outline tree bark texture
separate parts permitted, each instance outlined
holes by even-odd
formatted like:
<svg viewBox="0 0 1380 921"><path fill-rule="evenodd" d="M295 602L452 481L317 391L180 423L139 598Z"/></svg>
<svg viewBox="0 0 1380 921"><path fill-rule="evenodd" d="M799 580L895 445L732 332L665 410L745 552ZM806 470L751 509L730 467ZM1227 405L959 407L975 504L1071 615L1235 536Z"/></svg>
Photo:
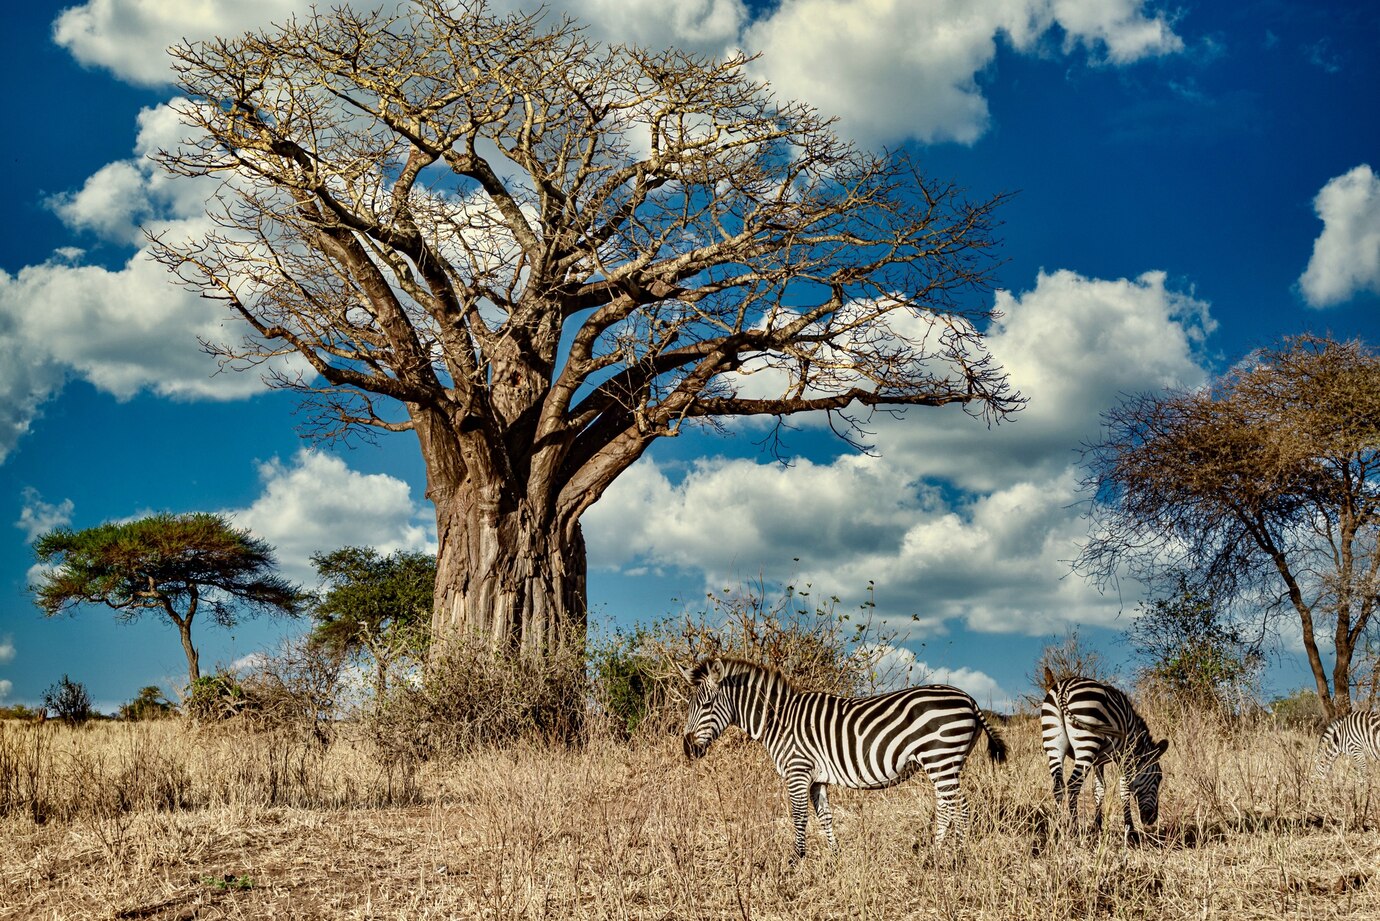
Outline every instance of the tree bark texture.
<svg viewBox="0 0 1380 921"><path fill-rule="evenodd" d="M582 651L586 625L585 543L577 521L561 528L528 501L511 508L468 489L450 499L437 502L438 562L437 592L432 634L440 656L457 641L471 640L496 651L542 658L566 650Z"/></svg>

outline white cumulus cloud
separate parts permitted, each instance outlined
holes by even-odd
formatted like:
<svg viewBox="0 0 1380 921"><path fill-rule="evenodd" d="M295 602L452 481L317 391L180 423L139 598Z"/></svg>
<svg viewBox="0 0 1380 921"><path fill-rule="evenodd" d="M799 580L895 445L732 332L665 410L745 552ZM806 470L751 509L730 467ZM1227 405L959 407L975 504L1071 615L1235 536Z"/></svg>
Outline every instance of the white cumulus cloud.
<svg viewBox="0 0 1380 921"><path fill-rule="evenodd" d="M0 639L0 664L6 664L13 661L16 655L16 648L11 637L6 636L4 639Z"/></svg>
<svg viewBox="0 0 1380 921"><path fill-rule="evenodd" d="M1213 325L1206 302L1168 286L1164 272L1150 272L1133 279L1104 280L1058 271L1040 274L1032 291L997 295L1004 316L987 330L988 344L1031 403L1014 421L990 429L957 411L915 410L898 420L885 415L874 418L876 456L845 455L825 464L802 460L790 467L722 457L700 459L687 468L666 468L646 458L623 475L584 517L591 565L614 569L666 566L704 573L707 588L793 567L795 583L811 582L817 592L856 600L868 582L874 583L877 612L892 624L933 633L956 621L981 630L1047 633L1071 623L1113 623L1124 599L1105 596L1067 570L1087 530L1079 514L1078 448L1098 431L1100 413L1122 393L1202 383L1207 378L1199 352Z"/></svg>
<svg viewBox="0 0 1380 921"><path fill-rule="evenodd" d="M348 545L373 547L386 554L399 550L435 550L433 512L428 504L414 502L408 483L386 474L364 474L350 468L340 457L301 448L289 463L276 458L260 464L259 472L263 485L262 493L249 507L225 512L237 523L275 546L279 566L287 577L305 585L314 585L315 571L309 559L313 553L328 552Z"/></svg>
<svg viewBox="0 0 1380 921"><path fill-rule="evenodd" d="M771 81L782 97L807 101L826 114L842 118L842 129L867 142L950 139L970 143L986 130L989 114L977 77L994 61L999 40L1024 53L1047 53L1057 40L1058 52L1069 55L1083 48L1094 63L1119 66L1183 50L1169 20L1140 0L935 0L921 4L879 0L781 0L754 16L743 0L569 0L549 6L553 15L568 14L588 25L594 37L658 49L672 46L719 57L739 49L763 54L753 71ZM168 83L172 77L165 49L174 42L234 34L310 13L308 0L247 0L232 4L190 4L167 0L90 0L64 11L55 22L54 39L85 64L107 68L124 79L147 86ZM537 8L524 0L495 0L490 7L499 12ZM392 9L395 2L355 3L356 8Z"/></svg>
<svg viewBox="0 0 1380 921"><path fill-rule="evenodd" d="M70 524L75 505L71 499L65 499L56 504L45 502L37 491L27 487L22 493L24 502L19 519L14 525L24 531L26 542L31 543L39 536L55 528Z"/></svg>
<svg viewBox="0 0 1380 921"><path fill-rule="evenodd" d="M1315 211L1324 223L1323 231L1315 241L1311 258L1298 282L1306 302L1317 309L1343 303L1362 291L1380 294L1380 179L1367 164L1362 164L1326 183L1314 200Z"/></svg>
<svg viewBox="0 0 1380 921"><path fill-rule="evenodd" d="M177 145L185 132L172 109L164 104L140 112L138 136L132 158L102 167L77 192L51 197L49 205L73 230L135 249L125 263L115 268L84 263L85 252L75 247L60 248L44 263L22 267L17 273L0 272L0 462L26 432L45 404L72 378L80 378L121 400L145 391L176 399L240 399L263 391L262 371L220 373L216 360L202 351L200 342L239 341L246 329L222 306L176 286L167 270L151 258L143 227L178 236L210 228L204 205L217 180L182 181L163 174L147 157L153 150ZM270 365L286 372L309 372L305 361L290 357L275 359Z"/></svg>
<svg viewBox="0 0 1380 921"><path fill-rule="evenodd" d="M878 690L908 687L923 684L950 684L971 694L981 707L999 711L1010 711L1014 699L997 681L981 670L964 667L931 667L927 662L919 660L913 651L903 646L882 643L860 645L855 654L864 657L872 664L874 673L887 684Z"/></svg>
<svg viewBox="0 0 1380 921"><path fill-rule="evenodd" d="M748 27L743 46L764 53L758 69L786 97L806 100L826 114L841 117L843 129L866 142L879 143L910 137L925 141L952 140L970 144L985 132L990 117L977 77L995 59L998 40L1003 39L1020 51L1031 51L1057 27L1064 37L1065 54L1080 45L1110 63L1120 64L1179 51L1184 46L1162 16L1147 16L1140 0L1024 0L984 3L956 0L908 4L885 0L783 0L771 15Z"/></svg>

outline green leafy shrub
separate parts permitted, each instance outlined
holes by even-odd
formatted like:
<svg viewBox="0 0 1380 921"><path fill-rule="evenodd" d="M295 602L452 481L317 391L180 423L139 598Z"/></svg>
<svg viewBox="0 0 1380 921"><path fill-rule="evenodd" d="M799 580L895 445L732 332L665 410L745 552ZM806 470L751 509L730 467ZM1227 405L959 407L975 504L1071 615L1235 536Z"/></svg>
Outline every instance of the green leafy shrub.
<svg viewBox="0 0 1380 921"><path fill-rule="evenodd" d="M1274 698L1269 705L1269 712L1278 726L1310 733L1320 733L1326 724L1326 715L1316 690L1308 688L1300 688L1287 695Z"/></svg>
<svg viewBox="0 0 1380 921"><path fill-rule="evenodd" d="M1169 703L1200 707L1208 706L1229 714L1240 712L1243 703L1253 699L1253 684L1263 665L1262 655L1227 617L1211 594L1192 587L1182 576L1173 595L1140 605L1140 611L1127 636L1144 663L1137 678L1142 693Z"/></svg>
<svg viewBox="0 0 1380 921"><path fill-rule="evenodd" d="M672 677L665 664L657 661L653 639L647 628L636 626L630 632L616 631L607 637L590 643L588 654L588 667L594 703L614 737L627 740L670 711L668 705L674 698L670 685Z"/></svg>
<svg viewBox="0 0 1380 921"><path fill-rule="evenodd" d="M193 720L204 723L221 722L243 714L250 706L250 698L235 675L226 671L219 671L213 674L202 676L191 683L182 711Z"/></svg>
<svg viewBox="0 0 1380 921"><path fill-rule="evenodd" d="M121 719L132 721L158 719L170 716L176 712L176 708L162 693L158 686L145 686L133 700L120 706L119 715Z"/></svg>

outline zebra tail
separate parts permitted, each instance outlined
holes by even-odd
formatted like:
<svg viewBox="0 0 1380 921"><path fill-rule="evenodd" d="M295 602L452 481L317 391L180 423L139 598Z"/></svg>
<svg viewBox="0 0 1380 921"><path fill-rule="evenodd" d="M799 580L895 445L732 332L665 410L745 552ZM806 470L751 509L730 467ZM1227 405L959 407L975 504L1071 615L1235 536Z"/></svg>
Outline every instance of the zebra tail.
<svg viewBox="0 0 1380 921"><path fill-rule="evenodd" d="M978 721L987 735L989 756L994 763L1005 763L1007 756L1007 745L1002 737L988 721L980 709L975 708Z"/></svg>

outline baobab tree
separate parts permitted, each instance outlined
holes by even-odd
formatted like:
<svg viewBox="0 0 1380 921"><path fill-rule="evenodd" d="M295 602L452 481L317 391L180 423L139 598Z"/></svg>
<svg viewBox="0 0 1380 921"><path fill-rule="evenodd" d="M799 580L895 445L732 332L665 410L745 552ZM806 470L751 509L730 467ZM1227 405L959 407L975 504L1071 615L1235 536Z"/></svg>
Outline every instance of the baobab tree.
<svg viewBox="0 0 1380 921"><path fill-rule="evenodd" d="M284 354L305 358L309 373L269 372L271 383L303 393L314 436L339 439L374 431L413 432L426 462L427 495L436 507L438 550L432 654L469 635L493 650L544 656L584 642L587 560L579 517L655 440L731 417L831 412L846 435L850 408L961 405L975 416L1002 417L1021 402L983 345L995 199L969 203L953 185L928 181L904 155L864 153L833 133L830 121L803 104L780 101L746 73L747 58L713 59L595 43L576 23L546 14L498 16L480 0L418 0L399 12L319 11L268 30L171 48L190 136L159 159L172 174L224 180L208 206L218 230L190 241L167 234L156 240L158 257L190 288L223 302L249 325L244 342L207 344L229 366L255 365Z"/></svg>

